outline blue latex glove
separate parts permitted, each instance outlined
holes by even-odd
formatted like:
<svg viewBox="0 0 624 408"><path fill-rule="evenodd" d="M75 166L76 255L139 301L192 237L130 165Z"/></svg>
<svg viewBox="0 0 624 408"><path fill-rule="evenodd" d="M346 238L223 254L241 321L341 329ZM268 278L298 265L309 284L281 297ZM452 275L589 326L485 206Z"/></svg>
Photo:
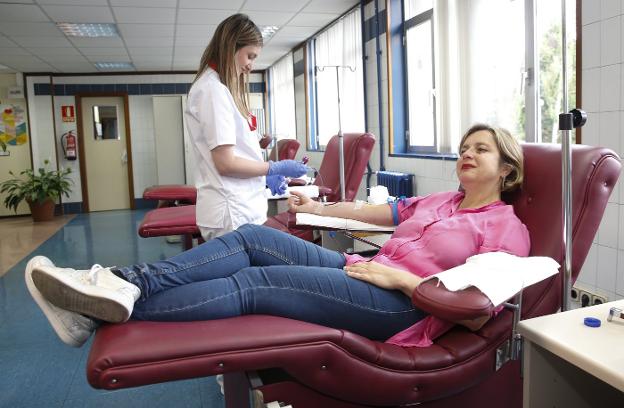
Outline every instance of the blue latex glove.
<svg viewBox="0 0 624 408"><path fill-rule="evenodd" d="M266 177L266 184L271 191L272 195L281 195L285 193L288 185L285 177L281 175L272 175Z"/></svg>
<svg viewBox="0 0 624 408"><path fill-rule="evenodd" d="M269 169L267 174L268 176L277 175L281 175L287 177L299 177L307 173L307 166L301 162L293 160L282 160L277 162L269 161Z"/></svg>

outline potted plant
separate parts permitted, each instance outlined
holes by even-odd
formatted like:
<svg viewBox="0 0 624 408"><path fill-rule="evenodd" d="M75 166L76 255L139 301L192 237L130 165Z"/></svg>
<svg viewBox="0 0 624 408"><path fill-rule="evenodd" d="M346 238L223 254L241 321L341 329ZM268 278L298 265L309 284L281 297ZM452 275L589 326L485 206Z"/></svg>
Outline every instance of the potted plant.
<svg viewBox="0 0 624 408"><path fill-rule="evenodd" d="M15 178L0 183L0 193L7 193L3 203L7 208L12 209L16 212L19 204L24 200L28 203L34 221L50 221L54 216L54 211L55 201L62 195L68 197L71 190L70 185L72 181L68 176L71 172L70 167L63 170L47 170L43 168L39 168L37 173L31 169L23 170L20 174L21 178L16 177L12 170L8 173ZM45 160L43 165L48 166L49 161Z"/></svg>

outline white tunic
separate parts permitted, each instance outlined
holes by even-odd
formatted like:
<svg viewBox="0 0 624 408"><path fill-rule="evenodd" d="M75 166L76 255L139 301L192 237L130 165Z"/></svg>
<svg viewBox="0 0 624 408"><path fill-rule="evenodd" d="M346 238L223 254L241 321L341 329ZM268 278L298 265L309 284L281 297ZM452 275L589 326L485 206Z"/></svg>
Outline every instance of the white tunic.
<svg viewBox="0 0 624 408"><path fill-rule="evenodd" d="M265 193L265 177L237 178L219 175L213 160L211 151L221 145L233 145L236 156L251 160L264 161L255 131L251 131L247 121L238 110L231 94L225 85L220 82L218 75L214 70L208 68L190 89L185 116L196 159L195 176L195 184L197 189L196 220L205 240L233 230L246 223L261 224L266 221L267 207L267 199Z"/></svg>

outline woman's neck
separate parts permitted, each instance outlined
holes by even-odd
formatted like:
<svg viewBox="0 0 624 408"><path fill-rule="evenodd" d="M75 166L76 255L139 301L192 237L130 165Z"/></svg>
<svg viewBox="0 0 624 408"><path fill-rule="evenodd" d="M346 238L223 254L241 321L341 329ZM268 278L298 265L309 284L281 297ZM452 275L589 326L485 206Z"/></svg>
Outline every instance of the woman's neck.
<svg viewBox="0 0 624 408"><path fill-rule="evenodd" d="M462 209L479 208L487 205L501 200L500 191L486 192L473 192L465 191L465 194L458 208L458 209Z"/></svg>

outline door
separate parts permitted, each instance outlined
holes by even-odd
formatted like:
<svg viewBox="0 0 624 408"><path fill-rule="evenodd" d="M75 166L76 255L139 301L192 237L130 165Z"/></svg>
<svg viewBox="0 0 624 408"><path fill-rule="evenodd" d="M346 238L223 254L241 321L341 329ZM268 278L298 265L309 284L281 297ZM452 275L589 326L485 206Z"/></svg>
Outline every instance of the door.
<svg viewBox="0 0 624 408"><path fill-rule="evenodd" d="M81 125L80 149L82 154L81 169L81 178L83 182L83 197L87 197L86 208L90 211L101 211L133 208L132 181L132 171L129 163L130 151L130 143L125 105L128 97L120 96L108 97L80 97Z"/></svg>
<svg viewBox="0 0 624 408"><path fill-rule="evenodd" d="M154 117L154 128L156 152L157 176L157 183L160 185L171 184L185 184L185 178L184 142L183 127L182 100L181 96L156 96L152 97Z"/></svg>

